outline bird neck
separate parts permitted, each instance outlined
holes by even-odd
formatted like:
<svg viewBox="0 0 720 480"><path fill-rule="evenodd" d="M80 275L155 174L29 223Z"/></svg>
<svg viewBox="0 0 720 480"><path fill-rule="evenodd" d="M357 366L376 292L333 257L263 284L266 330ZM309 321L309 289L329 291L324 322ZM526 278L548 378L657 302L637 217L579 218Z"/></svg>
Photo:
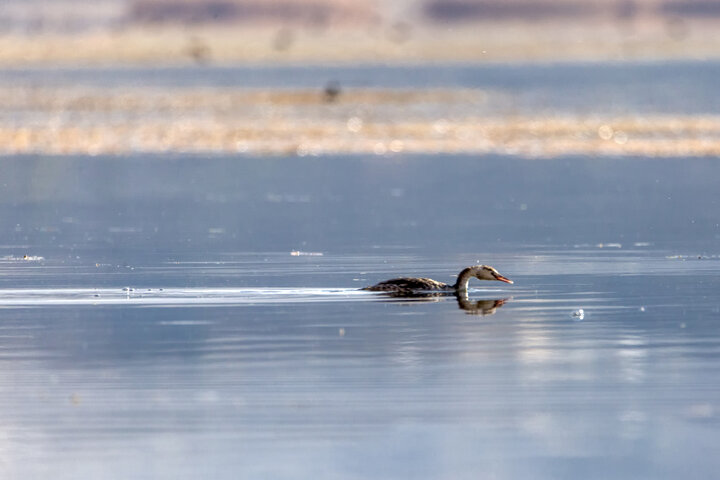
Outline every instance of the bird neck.
<svg viewBox="0 0 720 480"><path fill-rule="evenodd" d="M469 280L473 277L472 272L470 268L464 268L460 273L454 286L455 290L460 291L458 292L463 292L467 291Z"/></svg>

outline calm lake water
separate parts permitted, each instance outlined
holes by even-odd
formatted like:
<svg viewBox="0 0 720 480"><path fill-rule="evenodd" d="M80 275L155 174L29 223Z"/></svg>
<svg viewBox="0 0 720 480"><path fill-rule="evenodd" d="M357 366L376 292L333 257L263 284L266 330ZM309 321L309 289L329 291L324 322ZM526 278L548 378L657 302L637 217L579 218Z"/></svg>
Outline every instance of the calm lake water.
<svg viewBox="0 0 720 480"><path fill-rule="evenodd" d="M667 160L572 158L539 161L508 157L385 156L381 157L268 158L171 156L74 158L8 157L1 159L3 178L0 188L0 472L4 478L210 478L607 479L712 478L720 468L720 295L720 165L716 159ZM493 265L516 284L474 281L468 298L390 298L356 289L392 276L423 275L450 282L462 267L479 262Z"/></svg>

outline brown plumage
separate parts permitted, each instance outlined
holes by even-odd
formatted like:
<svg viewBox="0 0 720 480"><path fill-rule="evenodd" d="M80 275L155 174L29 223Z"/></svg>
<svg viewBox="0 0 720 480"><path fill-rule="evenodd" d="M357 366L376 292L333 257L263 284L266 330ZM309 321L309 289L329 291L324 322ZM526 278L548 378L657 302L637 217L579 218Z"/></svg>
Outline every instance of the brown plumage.
<svg viewBox="0 0 720 480"><path fill-rule="evenodd" d="M457 282L453 285L436 281L430 278L404 277L392 279L379 283L375 285L363 288L363 290L384 292L401 293L414 293L428 291L433 291L462 292L467 290L468 283L471 278L476 278L482 280L494 280L512 284L513 282L500 274L492 267L485 265L477 265L463 269L458 276Z"/></svg>

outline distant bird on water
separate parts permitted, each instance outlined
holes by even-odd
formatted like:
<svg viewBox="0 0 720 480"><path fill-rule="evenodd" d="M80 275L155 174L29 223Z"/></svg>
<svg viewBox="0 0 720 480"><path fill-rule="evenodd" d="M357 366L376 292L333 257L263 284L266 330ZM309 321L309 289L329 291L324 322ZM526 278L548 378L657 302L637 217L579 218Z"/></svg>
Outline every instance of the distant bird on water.
<svg viewBox="0 0 720 480"><path fill-rule="evenodd" d="M341 86L340 82L336 80L332 80L327 83L324 88L323 93L323 98L326 103L332 103L336 101L341 92Z"/></svg>
<svg viewBox="0 0 720 480"><path fill-rule="evenodd" d="M361 289L370 291L387 292L398 294L411 294L420 292L439 291L461 293L467 291L468 283L471 278L476 278L480 280L484 280L499 281L512 284L513 281L501 275L495 268L485 265L477 265L465 268L459 274L456 283L452 285L436 281L429 278L405 277L392 279Z"/></svg>

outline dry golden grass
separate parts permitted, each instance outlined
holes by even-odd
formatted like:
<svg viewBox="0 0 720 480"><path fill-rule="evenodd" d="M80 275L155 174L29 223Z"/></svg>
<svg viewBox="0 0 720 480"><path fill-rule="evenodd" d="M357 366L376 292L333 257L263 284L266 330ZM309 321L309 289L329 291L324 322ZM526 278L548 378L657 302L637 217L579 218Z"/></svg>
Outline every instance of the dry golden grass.
<svg viewBox="0 0 720 480"><path fill-rule="evenodd" d="M173 65L194 63L237 64L251 62L274 63L324 63L453 61L464 62L538 60L542 61L698 58L720 58L719 21L683 21L679 25L659 18L631 23L603 22L557 23L491 22L445 28L425 25L405 25L400 30L396 26L380 24L345 28L315 29L307 27L252 27L245 25L202 27L131 27L123 30L25 36L8 34L0 37L0 66L65 65Z"/></svg>
<svg viewBox="0 0 720 480"><path fill-rule="evenodd" d="M720 116L669 116L657 115L612 117L559 114L540 117L529 112L481 114L482 106L493 93L473 90L348 90L335 101L328 104L318 91L278 91L215 89L173 89L169 91L146 89L101 89L93 90L14 88L0 91L0 101L8 111L26 112L19 116L5 115L0 122L0 154L42 153L47 154L107 154L191 152L310 155L344 153L370 154L419 153L506 153L540 157L564 155L720 156Z"/></svg>
<svg viewBox="0 0 720 480"><path fill-rule="evenodd" d="M619 119L618 123L635 124L609 140L600 137L597 132L605 123L598 125L575 118L523 119L515 122L499 119L487 119L483 122L469 120L451 123L446 133L440 134L431 125L408 122L390 124L374 123L367 125L359 132L348 132L346 126L338 123L268 122L210 126L184 123L136 125L124 125L50 128L36 127L0 127L0 154L36 153L51 154L111 154L180 152L269 154L273 155L296 154L300 156L309 155L354 153L363 154L422 153L490 153L517 154L535 157L548 157L563 155L664 156L720 156L720 118L703 119L704 127L697 131L684 127L691 133L681 136L664 136L657 134L670 122L664 118ZM545 123L547 129L527 125Z"/></svg>

